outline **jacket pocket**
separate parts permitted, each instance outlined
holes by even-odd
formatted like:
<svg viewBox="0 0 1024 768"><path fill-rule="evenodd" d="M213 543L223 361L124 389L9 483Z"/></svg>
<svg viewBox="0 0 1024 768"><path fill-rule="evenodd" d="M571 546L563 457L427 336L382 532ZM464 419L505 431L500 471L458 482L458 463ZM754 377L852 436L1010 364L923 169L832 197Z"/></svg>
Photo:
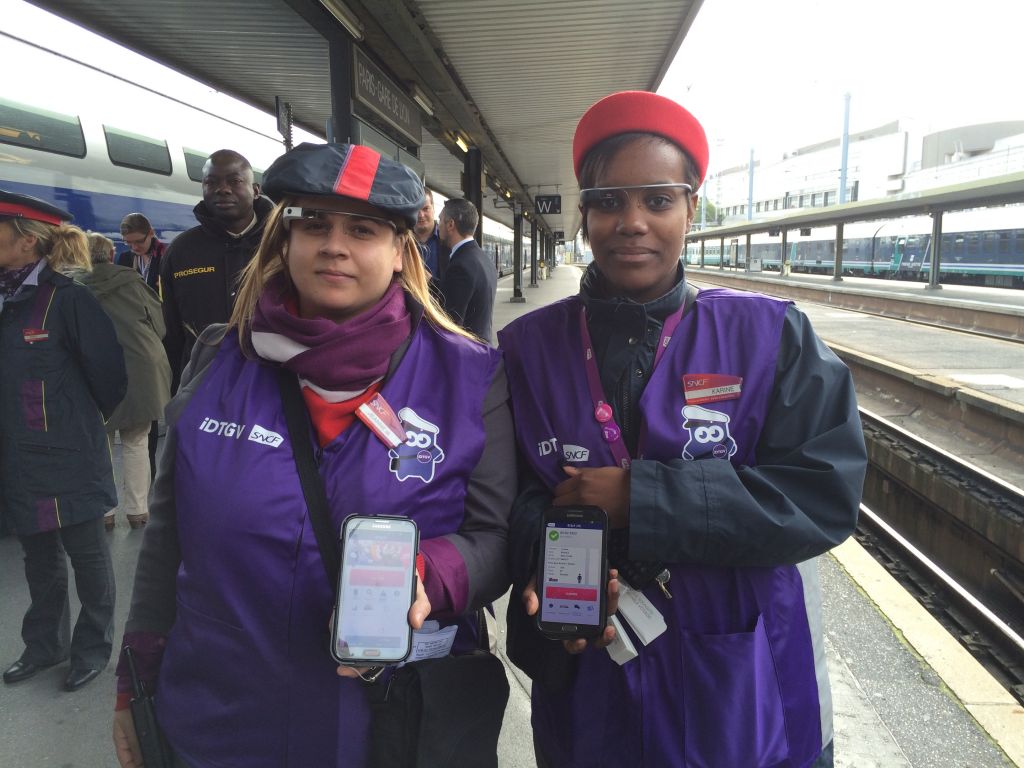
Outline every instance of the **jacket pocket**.
<svg viewBox="0 0 1024 768"><path fill-rule="evenodd" d="M21 401L23 416L26 426L29 430L42 431L47 430L45 409L44 390L44 382L40 379L27 379L22 382L21 391Z"/></svg>
<svg viewBox="0 0 1024 768"><path fill-rule="evenodd" d="M56 446L25 442L19 442L19 461L26 488L35 496L56 497L75 493L81 490L81 463L83 455L82 450L61 446Z"/></svg>
<svg viewBox="0 0 1024 768"><path fill-rule="evenodd" d="M763 616L759 615L753 632L717 635L684 634L682 647L685 712L685 755L687 767L748 766L752 768L765 768L782 763L789 756L783 705L771 647L765 630Z"/></svg>

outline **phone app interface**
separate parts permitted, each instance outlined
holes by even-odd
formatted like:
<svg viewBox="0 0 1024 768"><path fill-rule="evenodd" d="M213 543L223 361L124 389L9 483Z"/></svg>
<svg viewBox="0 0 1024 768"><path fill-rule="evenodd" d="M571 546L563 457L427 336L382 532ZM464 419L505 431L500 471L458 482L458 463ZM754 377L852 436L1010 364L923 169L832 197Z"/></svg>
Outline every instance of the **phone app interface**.
<svg viewBox="0 0 1024 768"><path fill-rule="evenodd" d="M602 527L600 523L564 522L548 523L545 529L545 551L541 613L541 621L596 625L600 620L600 603L602 584Z"/></svg>
<svg viewBox="0 0 1024 768"><path fill-rule="evenodd" d="M340 615L338 637L338 650L341 655L366 657L369 661L376 657L394 657L404 651L407 642L408 622L414 557L414 528L404 525L393 529L394 524L389 522L359 521L349 534L345 544L340 602Z"/></svg>

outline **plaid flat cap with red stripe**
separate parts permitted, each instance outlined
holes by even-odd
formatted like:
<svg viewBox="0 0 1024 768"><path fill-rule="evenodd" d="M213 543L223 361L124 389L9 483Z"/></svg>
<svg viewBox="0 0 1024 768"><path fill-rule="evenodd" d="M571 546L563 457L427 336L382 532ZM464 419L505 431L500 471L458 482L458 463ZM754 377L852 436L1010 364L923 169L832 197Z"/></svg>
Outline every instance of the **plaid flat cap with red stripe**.
<svg viewBox="0 0 1024 768"><path fill-rule="evenodd" d="M384 157L368 146L330 143L326 144L303 143L278 158L264 173L262 192L278 203L285 195L321 195L346 197L364 201L400 218L411 228L416 224L417 214L426 201L422 182L413 170L402 164Z"/></svg>

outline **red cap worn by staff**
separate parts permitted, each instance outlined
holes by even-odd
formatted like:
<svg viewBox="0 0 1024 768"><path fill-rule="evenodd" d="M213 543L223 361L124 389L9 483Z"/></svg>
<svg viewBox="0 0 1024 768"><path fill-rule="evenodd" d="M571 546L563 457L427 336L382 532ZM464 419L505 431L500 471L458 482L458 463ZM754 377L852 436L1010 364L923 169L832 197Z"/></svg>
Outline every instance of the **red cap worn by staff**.
<svg viewBox="0 0 1024 768"><path fill-rule="evenodd" d="M38 198L27 195L12 193L0 189L0 218L6 217L30 219L57 226L65 222L73 221L73 216L66 211Z"/></svg>
<svg viewBox="0 0 1024 768"><path fill-rule="evenodd" d="M591 106L579 121L573 140L573 153L574 169L578 180L584 159L589 151L604 140L623 133L644 132L662 136L686 151L693 161L698 179L698 187L703 181L707 170L709 157L708 142L703 127L691 113L671 99L647 91L624 91L607 96Z"/></svg>

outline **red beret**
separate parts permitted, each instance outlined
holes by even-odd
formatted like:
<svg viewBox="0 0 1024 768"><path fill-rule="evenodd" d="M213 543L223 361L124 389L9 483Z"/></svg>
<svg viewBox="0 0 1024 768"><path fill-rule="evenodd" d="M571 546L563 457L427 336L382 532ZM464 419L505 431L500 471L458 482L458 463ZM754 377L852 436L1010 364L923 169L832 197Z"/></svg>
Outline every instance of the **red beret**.
<svg viewBox="0 0 1024 768"><path fill-rule="evenodd" d="M691 113L671 99L647 91L624 91L607 96L591 106L578 123L573 141L573 155L575 174L579 177L584 158L590 150L605 139L627 132L645 132L662 136L684 149L694 162L699 185L703 182L707 169L709 157L708 143L703 127Z"/></svg>

